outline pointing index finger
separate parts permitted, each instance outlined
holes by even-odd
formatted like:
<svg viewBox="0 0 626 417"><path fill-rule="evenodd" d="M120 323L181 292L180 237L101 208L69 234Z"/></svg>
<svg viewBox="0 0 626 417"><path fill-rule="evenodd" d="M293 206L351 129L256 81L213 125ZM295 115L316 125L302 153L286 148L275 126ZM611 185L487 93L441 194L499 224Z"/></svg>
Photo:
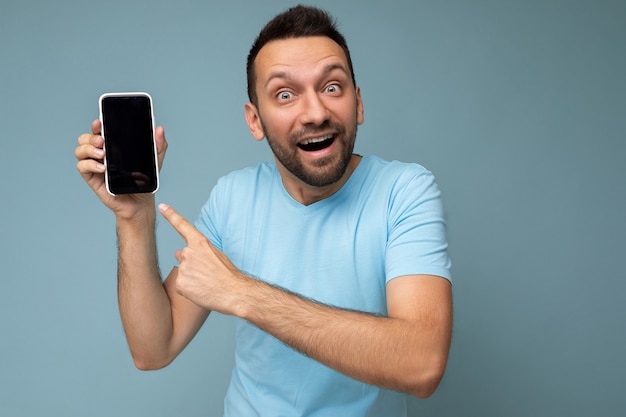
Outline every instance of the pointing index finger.
<svg viewBox="0 0 626 417"><path fill-rule="evenodd" d="M202 236L198 230L188 221L171 207L164 203L158 204L158 209L165 218L183 238L189 245L191 240L197 237L198 235Z"/></svg>

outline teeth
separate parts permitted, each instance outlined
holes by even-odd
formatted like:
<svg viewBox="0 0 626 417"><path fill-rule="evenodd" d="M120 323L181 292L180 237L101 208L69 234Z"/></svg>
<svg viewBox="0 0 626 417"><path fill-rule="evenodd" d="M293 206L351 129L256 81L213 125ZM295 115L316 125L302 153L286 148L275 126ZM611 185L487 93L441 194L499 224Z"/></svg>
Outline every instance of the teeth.
<svg viewBox="0 0 626 417"><path fill-rule="evenodd" d="M332 135L329 135L325 136L317 138L312 138L308 139L301 143L301 145L305 146L308 145L322 142L326 140L328 140L332 138Z"/></svg>

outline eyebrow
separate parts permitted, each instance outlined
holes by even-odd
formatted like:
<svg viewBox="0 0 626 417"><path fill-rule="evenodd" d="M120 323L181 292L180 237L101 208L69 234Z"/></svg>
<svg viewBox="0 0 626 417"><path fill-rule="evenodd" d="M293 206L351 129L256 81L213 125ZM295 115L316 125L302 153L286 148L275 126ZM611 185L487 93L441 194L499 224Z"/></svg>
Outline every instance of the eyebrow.
<svg viewBox="0 0 626 417"><path fill-rule="evenodd" d="M269 85L271 81L275 79L290 80L294 78L291 72L285 71L276 71L271 73L264 85L265 89ZM346 68L340 63L330 63L324 67L322 71L322 75L327 75L334 71L338 69L347 75L349 74Z"/></svg>

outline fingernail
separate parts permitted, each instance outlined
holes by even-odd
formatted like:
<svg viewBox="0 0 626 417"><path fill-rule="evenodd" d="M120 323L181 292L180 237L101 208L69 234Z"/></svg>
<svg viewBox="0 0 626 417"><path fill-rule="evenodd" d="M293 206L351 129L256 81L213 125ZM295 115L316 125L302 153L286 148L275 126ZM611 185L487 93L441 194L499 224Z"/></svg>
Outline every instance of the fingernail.
<svg viewBox="0 0 626 417"><path fill-rule="evenodd" d="M97 157L101 157L104 156L104 151L101 149L96 149L95 148L94 153Z"/></svg>
<svg viewBox="0 0 626 417"><path fill-rule="evenodd" d="M164 203L160 203L158 206L159 211L163 212L167 210L169 207L168 205Z"/></svg>

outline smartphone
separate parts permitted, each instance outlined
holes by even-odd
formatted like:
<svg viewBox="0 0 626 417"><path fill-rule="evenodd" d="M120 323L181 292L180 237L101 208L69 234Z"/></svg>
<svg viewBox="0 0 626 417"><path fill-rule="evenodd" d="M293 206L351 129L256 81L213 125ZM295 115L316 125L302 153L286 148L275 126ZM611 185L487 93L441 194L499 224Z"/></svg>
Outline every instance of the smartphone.
<svg viewBox="0 0 626 417"><path fill-rule="evenodd" d="M133 92L131 93L106 93L100 96L99 100L100 118L102 129L101 133L104 139L105 158L104 163L106 167L105 176L105 181L108 192L113 195L145 193L155 193L159 186L159 179L156 144L154 137L154 121L151 96L144 92Z"/></svg>

